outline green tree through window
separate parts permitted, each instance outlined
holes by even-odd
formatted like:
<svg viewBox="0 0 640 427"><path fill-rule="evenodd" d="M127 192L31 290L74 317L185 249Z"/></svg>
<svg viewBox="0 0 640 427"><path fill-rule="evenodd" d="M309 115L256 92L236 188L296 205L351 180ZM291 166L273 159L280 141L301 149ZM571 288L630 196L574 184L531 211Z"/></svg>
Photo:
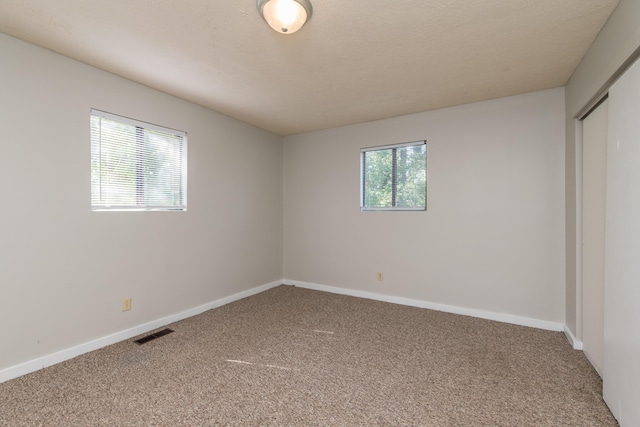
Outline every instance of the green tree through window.
<svg viewBox="0 0 640 427"><path fill-rule="evenodd" d="M402 144L396 146L376 147L361 150L362 178L362 191L361 210L426 210L426 140L414 143Z"/></svg>

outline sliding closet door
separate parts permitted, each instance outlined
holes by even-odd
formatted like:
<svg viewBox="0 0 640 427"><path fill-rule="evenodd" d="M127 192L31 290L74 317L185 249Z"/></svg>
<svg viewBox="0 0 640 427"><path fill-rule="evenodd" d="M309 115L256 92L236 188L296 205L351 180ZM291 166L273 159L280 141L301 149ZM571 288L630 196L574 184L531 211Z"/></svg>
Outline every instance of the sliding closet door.
<svg viewBox="0 0 640 427"><path fill-rule="evenodd" d="M636 62L614 85L609 92L609 120L608 143L606 233L604 343L603 391L605 400L622 427L640 426L640 63Z"/></svg>
<svg viewBox="0 0 640 427"><path fill-rule="evenodd" d="M606 192L607 142L608 108L608 101L605 100L583 120L583 226L582 235L583 243L582 262L583 350L585 354L599 374L602 375L603 355L604 315L604 274L605 252L605 214Z"/></svg>

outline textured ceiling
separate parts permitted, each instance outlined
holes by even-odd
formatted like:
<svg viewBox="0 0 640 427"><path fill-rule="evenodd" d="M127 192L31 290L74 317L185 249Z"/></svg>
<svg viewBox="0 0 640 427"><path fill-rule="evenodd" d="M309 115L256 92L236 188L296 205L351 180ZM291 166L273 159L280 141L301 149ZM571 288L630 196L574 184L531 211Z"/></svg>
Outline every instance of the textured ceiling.
<svg viewBox="0 0 640 427"><path fill-rule="evenodd" d="M254 0L0 0L0 31L7 34L229 115L281 135L286 135L378 119L561 86L565 84L619 0L313 0L313 17L299 32L285 36L272 31L259 15Z"/></svg>

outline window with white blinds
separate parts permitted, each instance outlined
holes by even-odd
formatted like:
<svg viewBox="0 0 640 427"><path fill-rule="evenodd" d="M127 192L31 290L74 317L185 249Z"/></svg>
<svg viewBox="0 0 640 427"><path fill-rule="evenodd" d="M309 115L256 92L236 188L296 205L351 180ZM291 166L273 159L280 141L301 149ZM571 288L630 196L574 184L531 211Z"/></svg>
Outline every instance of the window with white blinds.
<svg viewBox="0 0 640 427"><path fill-rule="evenodd" d="M187 140L186 133L150 124L92 109L90 117L91 137L91 205L93 210L186 210L187 170Z"/></svg>
<svg viewBox="0 0 640 427"><path fill-rule="evenodd" d="M360 205L362 211L397 210L426 210L426 171L427 165L426 140L401 144L366 148L361 149L361 196Z"/></svg>

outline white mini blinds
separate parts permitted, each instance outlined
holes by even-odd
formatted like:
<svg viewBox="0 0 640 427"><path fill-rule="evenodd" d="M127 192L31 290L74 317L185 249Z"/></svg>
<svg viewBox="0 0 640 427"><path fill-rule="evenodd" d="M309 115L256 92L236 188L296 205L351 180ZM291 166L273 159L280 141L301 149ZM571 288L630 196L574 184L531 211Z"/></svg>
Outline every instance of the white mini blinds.
<svg viewBox="0 0 640 427"><path fill-rule="evenodd" d="M360 205L362 211L391 210L426 210L426 141L418 141L403 144L366 148L361 149L361 198Z"/></svg>
<svg viewBox="0 0 640 427"><path fill-rule="evenodd" d="M186 133L142 122L92 109L90 117L91 137L91 200L92 210L186 210L187 170L187 140Z"/></svg>

